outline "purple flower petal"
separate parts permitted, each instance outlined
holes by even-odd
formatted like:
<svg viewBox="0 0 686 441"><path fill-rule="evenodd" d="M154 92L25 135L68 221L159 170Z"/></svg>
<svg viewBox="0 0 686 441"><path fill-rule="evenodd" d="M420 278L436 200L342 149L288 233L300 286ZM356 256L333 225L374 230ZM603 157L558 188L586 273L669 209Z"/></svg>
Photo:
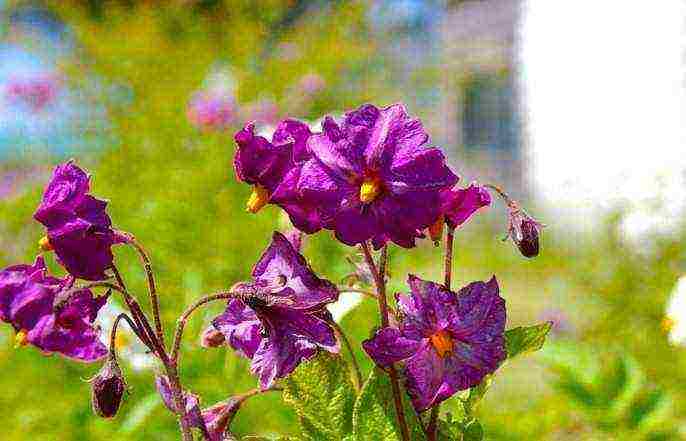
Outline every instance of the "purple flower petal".
<svg viewBox="0 0 686 441"><path fill-rule="evenodd" d="M473 183L465 189L450 190L446 190L441 193L441 211L445 216L446 221L453 228L458 227L468 220L476 211L491 204L491 198L490 193L484 188Z"/></svg>
<svg viewBox="0 0 686 441"><path fill-rule="evenodd" d="M272 242L255 266L252 274L254 279L272 287L271 297L286 300L289 308L295 309L312 310L320 309L326 304L338 300L338 290L333 284L316 276L309 267L304 257L296 251L288 240L280 233L274 232Z"/></svg>
<svg viewBox="0 0 686 441"><path fill-rule="evenodd" d="M393 363L401 361L411 357L419 350L422 344L422 340L416 340L407 338L397 329L388 327L380 330L376 333L372 339L367 340L362 343L363 348L367 353L379 366L388 367Z"/></svg>
<svg viewBox="0 0 686 441"><path fill-rule="evenodd" d="M215 328L224 334L225 338L229 345L241 355L247 358L252 359L259 346L262 339L261 334L262 325L257 316L251 309L240 300L233 299L228 302L227 307L224 313L214 319L212 323Z"/></svg>

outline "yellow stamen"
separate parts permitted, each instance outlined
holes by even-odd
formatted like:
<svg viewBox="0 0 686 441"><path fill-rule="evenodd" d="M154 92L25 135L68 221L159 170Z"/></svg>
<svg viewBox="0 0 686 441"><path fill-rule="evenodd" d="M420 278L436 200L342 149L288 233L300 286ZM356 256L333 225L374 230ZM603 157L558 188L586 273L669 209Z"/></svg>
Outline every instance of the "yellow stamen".
<svg viewBox="0 0 686 441"><path fill-rule="evenodd" d="M257 213L260 209L266 205L269 200L270 195L268 190L258 184L253 187L253 191L250 196L246 204L246 210L251 213Z"/></svg>
<svg viewBox="0 0 686 441"><path fill-rule="evenodd" d="M444 217L445 216L441 215L434 224L430 225L428 229L430 237L434 243L435 246L438 246L442 237L443 231L444 221Z"/></svg>
<svg viewBox="0 0 686 441"><path fill-rule="evenodd" d="M665 332L669 332L673 329L676 324L675 320L669 317L664 317L661 323L661 329Z"/></svg>
<svg viewBox="0 0 686 441"><path fill-rule="evenodd" d="M39 241L38 244L39 248L43 251L49 251L53 250L53 247L49 240L47 236L43 236Z"/></svg>
<svg viewBox="0 0 686 441"><path fill-rule="evenodd" d="M25 346L28 344L28 340L27 336L28 332L26 329L22 329L16 333L14 343L14 348L17 349L21 347Z"/></svg>
<svg viewBox="0 0 686 441"><path fill-rule="evenodd" d="M443 330L430 336L430 341L438 353L439 356L443 358L448 354L452 352L454 344L450 335L447 331Z"/></svg>
<svg viewBox="0 0 686 441"><path fill-rule="evenodd" d="M380 183L378 179L366 179L360 187L360 191L359 195L361 202L365 203L369 203L378 197L381 192L381 188Z"/></svg>

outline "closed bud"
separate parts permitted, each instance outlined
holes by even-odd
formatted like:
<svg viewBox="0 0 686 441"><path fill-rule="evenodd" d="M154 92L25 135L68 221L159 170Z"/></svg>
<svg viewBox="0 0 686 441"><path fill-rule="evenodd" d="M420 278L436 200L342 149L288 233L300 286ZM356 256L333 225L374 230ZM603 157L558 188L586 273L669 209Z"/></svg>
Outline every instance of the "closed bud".
<svg viewBox="0 0 686 441"><path fill-rule="evenodd" d="M509 225L508 234L518 248L522 255L528 258L534 257L539 254L539 239L540 229L543 225L531 217L522 210L515 201L511 201L508 205L509 211Z"/></svg>
<svg viewBox="0 0 686 441"><path fill-rule="evenodd" d="M124 379L120 368L114 358L110 357L103 366L96 376L90 380L92 391L92 408L95 414L104 418L111 418L115 416L120 406L126 387L126 383Z"/></svg>
<svg viewBox="0 0 686 441"><path fill-rule="evenodd" d="M200 343L202 347L207 348L214 348L222 346L225 344L225 339L224 334L219 331L213 326L209 326L209 327L205 329L201 335Z"/></svg>

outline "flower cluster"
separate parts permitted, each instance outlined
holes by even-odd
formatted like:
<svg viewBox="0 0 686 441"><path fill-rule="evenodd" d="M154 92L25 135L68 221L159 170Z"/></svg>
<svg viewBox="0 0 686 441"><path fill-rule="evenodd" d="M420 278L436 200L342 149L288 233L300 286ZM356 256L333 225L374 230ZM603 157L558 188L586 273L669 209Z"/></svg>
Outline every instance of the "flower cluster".
<svg viewBox="0 0 686 441"><path fill-rule="evenodd" d="M319 133L294 118L280 121L270 139L256 134L253 122L236 133L235 171L239 180L254 187L246 208L254 214L269 203L284 209L297 229L286 236L274 231L271 242L254 266L250 280L235 283L230 289L198 299L179 318L172 346L166 343L155 279L149 256L132 235L113 229L106 202L90 194L90 177L71 161L57 166L33 217L46 228L46 236L38 242L42 252L52 251L67 274L62 278L50 275L41 254L32 265L14 265L0 271L0 319L15 328L17 346L31 344L42 351L88 362L108 357L100 371L91 379L93 412L108 419L118 413L127 385L117 360L117 327L123 319L131 332L166 371L157 375L156 385L166 407L178 417L185 441L193 440L192 430L199 430L206 441L232 439L228 427L243 401L261 392L282 390L279 382L320 352L338 354L342 343L349 349L359 393L362 381L352 345L334 319L333 305L341 294L338 287L315 273L301 252L303 235L329 229L342 244L361 247L365 265L350 257L356 273L347 277L343 295L356 291L378 301L381 327L361 345L378 367L389 374L403 440L410 440L402 408L402 391L407 392L417 413L433 409L425 429L428 439L436 439L438 405L461 391L477 386L497 370L507 356L505 337L506 308L496 280L471 282L455 293L451 288L452 247L455 231L491 202L490 188L506 201L509 223L508 234L525 257L538 255L540 223L529 216L497 186L472 183L464 188L456 187L459 177L452 171L440 149L431 146L423 125L399 104L381 108L368 104L346 114L341 122L326 116ZM201 306L216 300L226 301L225 309L200 336L204 348L229 347L250 361L252 373L257 377L260 387L202 410L199 397L182 386L178 368L181 340L188 317ZM427 231L437 245L446 226L445 279L443 285L408 275L409 293L395 295L395 303L386 301L387 246L414 247ZM143 311L114 264L113 245L131 244L140 255L147 278L152 320ZM121 309L112 320L109 348L101 342L96 318L113 291L121 294L128 310ZM222 110L211 114L202 124L225 124ZM354 286L375 284L375 293ZM345 363L342 357L321 357L336 363ZM204 108L198 102L197 118L204 119ZM92 293L95 288L107 289L102 296ZM382 250L376 260L372 248Z"/></svg>
<svg viewBox="0 0 686 441"><path fill-rule="evenodd" d="M107 203L88 194L89 190L89 176L71 161L56 167L34 217L46 227L48 235L39 242L43 251L54 250L58 260L70 274L62 279L49 274L42 256L38 257L33 265L15 265L0 271L0 320L10 323L17 332L16 340L18 345L32 344L46 353L56 352L68 357L89 362L101 359L107 352L106 347L100 342L98 329L94 324L98 312L107 300L107 295L97 297L88 289L75 288L75 279L96 280L106 279L105 271L112 266L113 258L111 247L126 240L124 235L112 229L110 219L105 210Z"/></svg>

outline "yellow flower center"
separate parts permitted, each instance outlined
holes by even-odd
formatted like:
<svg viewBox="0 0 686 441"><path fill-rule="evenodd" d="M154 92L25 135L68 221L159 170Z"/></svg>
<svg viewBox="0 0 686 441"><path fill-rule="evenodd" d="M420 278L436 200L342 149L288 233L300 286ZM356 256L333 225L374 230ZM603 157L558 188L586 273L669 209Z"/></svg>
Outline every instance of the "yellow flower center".
<svg viewBox="0 0 686 441"><path fill-rule="evenodd" d="M246 210L251 213L256 213L262 208L266 205L270 198L269 191L265 188L258 184L253 187L253 190L246 204Z"/></svg>
<svg viewBox="0 0 686 441"><path fill-rule="evenodd" d="M47 236L44 236L39 240L38 245L41 251L49 251L53 250L53 247L49 240Z"/></svg>
<svg viewBox="0 0 686 441"><path fill-rule="evenodd" d="M672 318L668 317L664 317L661 323L661 329L665 332L669 332L673 329L676 324L675 320Z"/></svg>
<svg viewBox="0 0 686 441"><path fill-rule="evenodd" d="M431 343L436 350L439 356L443 358L452 352L454 345L453 341L450 335L447 331L443 330L434 334L429 337Z"/></svg>
<svg viewBox="0 0 686 441"><path fill-rule="evenodd" d="M26 329L21 329L20 331L16 333L14 343L14 348L16 349L27 345L28 344L28 340L27 336L28 332Z"/></svg>
<svg viewBox="0 0 686 441"><path fill-rule="evenodd" d="M360 191L359 195L361 202L366 203L370 203L378 197L381 192L381 187L379 179L369 178L365 179L360 187Z"/></svg>

